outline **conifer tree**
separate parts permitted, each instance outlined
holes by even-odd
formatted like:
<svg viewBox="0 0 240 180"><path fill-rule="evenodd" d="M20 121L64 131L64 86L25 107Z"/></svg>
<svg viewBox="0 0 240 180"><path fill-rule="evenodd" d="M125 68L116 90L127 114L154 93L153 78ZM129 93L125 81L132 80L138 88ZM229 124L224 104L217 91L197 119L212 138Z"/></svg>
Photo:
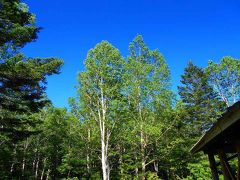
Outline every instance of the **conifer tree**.
<svg viewBox="0 0 240 180"><path fill-rule="evenodd" d="M209 85L207 77L203 69L196 66L190 61L184 71L181 81L182 85L178 87L180 97L185 105L188 115L185 120L190 124L192 128L191 132L197 136L194 137L197 137L210 128L211 126L216 120L222 108L222 103L219 99L217 95L213 90L211 86Z"/></svg>
<svg viewBox="0 0 240 180"><path fill-rule="evenodd" d="M179 133L183 134L182 139L182 145L179 146L181 154L185 154L185 159L181 159L182 162L185 163L185 167L189 169L189 171L187 174L185 168L185 174L192 178L196 178L204 176L207 177L211 177L209 171L204 172L200 169L207 168L207 161L205 157L200 155L193 157L189 154L189 150L197 141L212 125L217 119L223 110L223 102L219 99L217 94L213 91L212 86L208 83L208 79L207 75L202 68L195 65L190 61L187 66L184 70L184 74L182 75L181 84L178 88L182 103L181 108L181 113L179 114L180 118L179 120L181 127ZM180 147L188 147L186 148L182 148Z"/></svg>
<svg viewBox="0 0 240 180"><path fill-rule="evenodd" d="M39 112L46 104L50 102L47 98L45 90L47 82L46 79L49 75L58 74L63 63L60 59L54 58L28 58L21 54L20 51L25 44L36 40L39 29L35 24L35 16L28 9L27 5L18 0L0 0L0 148L0 170L4 178L8 179L10 177L19 177L19 168L16 167L18 154L19 146L22 146L21 142L31 135L36 133L35 126L39 123L39 119L36 119L34 114Z"/></svg>
<svg viewBox="0 0 240 180"><path fill-rule="evenodd" d="M19 0L0 0L0 47L3 48L3 46L12 46L16 48L17 47L22 47L27 43L28 43L37 39L37 33L39 32L40 28L35 26L35 15L32 13L28 11L28 9L27 5L23 3Z"/></svg>

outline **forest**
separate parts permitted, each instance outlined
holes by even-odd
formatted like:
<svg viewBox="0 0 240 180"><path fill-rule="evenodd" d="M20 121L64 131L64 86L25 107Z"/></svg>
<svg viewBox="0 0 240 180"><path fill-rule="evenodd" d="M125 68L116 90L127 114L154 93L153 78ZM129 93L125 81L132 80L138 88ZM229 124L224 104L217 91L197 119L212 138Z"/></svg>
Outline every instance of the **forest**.
<svg viewBox="0 0 240 180"><path fill-rule="evenodd" d="M36 25L34 13L28 11L28 6L19 0L0 0L0 142L0 179L101 179L105 180L114 179L166 179L211 179L211 173L206 155L199 153L193 156L189 150L208 129L216 122L218 117L230 106L240 99L240 60L225 55L218 63L209 60L207 67L199 67L190 60L185 68L177 93L173 89L171 83L171 73L166 60L159 50L149 48L142 36L138 35L127 45L129 50L127 56L123 56L119 50L106 40L100 42L90 49L84 61L85 69L78 74L76 87L77 97L69 97L69 109L54 107L46 95L47 77L59 75L64 62L60 59L51 57L47 58L28 58L20 51L25 45L37 40L38 34L42 29Z"/></svg>

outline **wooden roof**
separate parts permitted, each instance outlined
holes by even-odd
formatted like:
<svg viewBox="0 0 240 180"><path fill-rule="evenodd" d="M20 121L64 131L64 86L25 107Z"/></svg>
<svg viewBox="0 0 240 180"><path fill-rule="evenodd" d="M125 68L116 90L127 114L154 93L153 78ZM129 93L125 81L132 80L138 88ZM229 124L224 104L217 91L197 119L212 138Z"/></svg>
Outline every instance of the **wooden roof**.
<svg viewBox="0 0 240 180"><path fill-rule="evenodd" d="M236 152L235 145L240 143L240 101L239 101L227 109L227 110L218 120L212 127L210 130L205 133L195 145L191 148L190 152L192 153L196 153L200 151L204 151L205 153L210 152L214 154L216 154L219 149L224 149L225 152Z"/></svg>

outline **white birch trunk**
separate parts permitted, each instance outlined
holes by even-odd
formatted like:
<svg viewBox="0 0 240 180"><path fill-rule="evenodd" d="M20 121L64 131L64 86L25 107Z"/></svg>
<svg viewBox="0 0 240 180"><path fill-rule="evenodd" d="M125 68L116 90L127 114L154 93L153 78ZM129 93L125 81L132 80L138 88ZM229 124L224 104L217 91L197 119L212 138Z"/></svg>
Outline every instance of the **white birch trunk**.
<svg viewBox="0 0 240 180"><path fill-rule="evenodd" d="M36 165L35 174L35 175L36 180L38 176L39 162L40 160L39 153L38 153Z"/></svg>
<svg viewBox="0 0 240 180"><path fill-rule="evenodd" d="M157 174L159 169L158 162L158 161L154 161L154 169Z"/></svg>
<svg viewBox="0 0 240 180"><path fill-rule="evenodd" d="M17 152L16 151L17 145L15 144L13 144L14 149L13 152L13 161L11 165L10 172L10 174L13 174L15 162L16 160L16 156Z"/></svg>
<svg viewBox="0 0 240 180"><path fill-rule="evenodd" d="M143 126L141 123L141 156L142 160L141 158L142 163L141 161L142 169L142 171L143 175L141 179L144 180L145 178L146 165L145 154L145 148L144 137L143 130Z"/></svg>
<svg viewBox="0 0 240 180"><path fill-rule="evenodd" d="M89 177L90 174L90 147L89 146L91 138L91 132L89 127L88 129L88 137L87 142L88 140L87 145L87 153L86 157L87 163L87 171Z"/></svg>
<svg viewBox="0 0 240 180"><path fill-rule="evenodd" d="M45 171L46 162L46 158L44 158L43 165L43 169L41 174L41 178L39 179L43 180L44 175Z"/></svg>
<svg viewBox="0 0 240 180"><path fill-rule="evenodd" d="M25 143L24 144L24 150L23 154L22 167L22 177L24 177L25 166L26 162L26 153L28 146L28 138L27 138Z"/></svg>
<svg viewBox="0 0 240 180"><path fill-rule="evenodd" d="M46 179L47 180L49 179L50 169L48 169Z"/></svg>
<svg viewBox="0 0 240 180"><path fill-rule="evenodd" d="M105 137L104 129L103 130L103 132L101 132L101 149L102 159L101 157L102 166L103 180L108 180L107 173L107 159L106 150L105 139L104 135ZM104 127L105 128L104 126L103 124L103 129Z"/></svg>
<svg viewBox="0 0 240 180"><path fill-rule="evenodd" d="M107 109L106 103L104 98L104 94L102 86L101 89L101 114L99 109L98 113L99 111L99 121L101 137L101 160L102 166L103 180L109 180L110 172L108 160L108 140L110 135L107 133L109 133L107 128L106 127L106 107ZM101 86L103 83L103 79L101 79Z"/></svg>
<svg viewBox="0 0 240 180"><path fill-rule="evenodd" d="M139 170L137 166L135 169L135 174L137 180L138 178L138 172ZM136 164L138 161L138 160L136 152L135 153L135 158Z"/></svg>

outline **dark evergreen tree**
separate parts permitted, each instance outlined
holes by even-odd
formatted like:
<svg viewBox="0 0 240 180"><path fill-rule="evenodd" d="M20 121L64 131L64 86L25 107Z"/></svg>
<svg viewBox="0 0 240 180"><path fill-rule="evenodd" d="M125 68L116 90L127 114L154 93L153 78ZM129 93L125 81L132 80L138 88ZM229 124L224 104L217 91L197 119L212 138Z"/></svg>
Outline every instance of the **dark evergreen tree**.
<svg viewBox="0 0 240 180"><path fill-rule="evenodd" d="M19 179L21 174L23 174L20 169L24 170L24 167L19 167L19 164L23 164L25 163L20 163L18 157L27 152L21 152L21 147L25 147L24 140L35 132L35 126L39 121L34 114L40 111L49 101L46 96L46 77L58 73L63 62L56 58L27 58L19 52L20 48L24 46L27 43L36 40L39 28L35 26L35 21L34 14L30 13L26 4L23 3L19 0L0 0L0 177L7 180L10 177ZM24 154L22 161L25 161Z"/></svg>
<svg viewBox="0 0 240 180"><path fill-rule="evenodd" d="M219 99L217 94L213 90L208 81L207 76L203 69L195 65L190 61L184 71L181 81L182 85L178 87L180 98L181 96L182 104L178 116L180 117L179 121L180 127L179 131L174 135L180 136L178 135L182 134L181 143L177 148L182 155L181 159L177 159L177 163L181 162L185 164L189 172L185 169L183 173L187 176L193 178L211 178L210 171L203 171L200 169L205 169L209 170L207 160L204 156L201 155L192 157L189 150L193 145L200 137L204 133L208 130L217 119L223 109L223 102ZM173 157L177 154L175 153L171 156Z"/></svg>
<svg viewBox="0 0 240 180"><path fill-rule="evenodd" d="M187 124L192 126L192 133L198 136L210 128L212 124L217 118L218 114L221 112L223 103L217 98L217 94L213 91L212 87L208 84L207 77L202 68L196 66L190 61L184 71L181 81L182 85L178 86L179 94L182 100L185 105L187 113L188 114L185 120Z"/></svg>
<svg viewBox="0 0 240 180"><path fill-rule="evenodd" d="M46 84L46 76L59 73L60 66L62 65L62 61L55 58L50 58L42 59L38 58L34 59L24 57L23 55L19 53L19 47L23 47L27 43L33 41L37 38L37 33L40 29L35 26L35 17L28 9L27 5L18 0L0 0L0 113L1 111L0 120L0 130L12 140L15 142L29 135L28 127L34 124L29 115L39 111L48 101L45 94ZM14 49L14 53L10 50Z"/></svg>
<svg viewBox="0 0 240 180"><path fill-rule="evenodd" d="M31 118L32 113L39 112L49 101L46 96L45 92L46 86L46 76L54 74L59 73L59 69L62 63L62 61L53 58L41 59L29 59L19 54L8 59L4 63L0 63L0 119L0 128L1 132L8 136L14 143L18 141L23 139L31 134L32 129L29 127L33 127L37 121L33 118Z"/></svg>
<svg viewBox="0 0 240 180"><path fill-rule="evenodd" d="M40 28L35 26L35 18L34 14L30 13L26 4L20 2L20 0L0 0L0 47L5 46L10 44L16 47L21 47L25 45L27 43L33 41L37 38L37 34L40 29Z"/></svg>

